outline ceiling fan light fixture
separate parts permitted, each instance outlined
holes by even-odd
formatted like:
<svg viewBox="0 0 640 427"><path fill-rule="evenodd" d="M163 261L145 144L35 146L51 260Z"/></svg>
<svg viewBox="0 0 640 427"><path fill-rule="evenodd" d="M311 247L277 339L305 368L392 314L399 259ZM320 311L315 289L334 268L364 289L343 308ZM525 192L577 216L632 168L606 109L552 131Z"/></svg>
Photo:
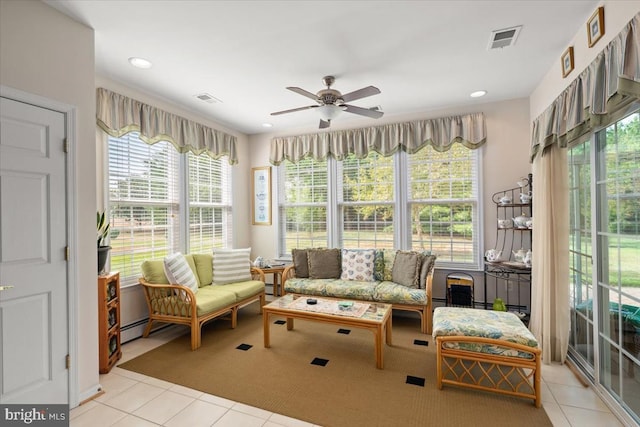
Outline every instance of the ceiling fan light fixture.
<svg viewBox="0 0 640 427"><path fill-rule="evenodd" d="M322 120L329 121L333 120L336 117L344 110L344 108L336 105L330 104L326 104L316 108Z"/></svg>

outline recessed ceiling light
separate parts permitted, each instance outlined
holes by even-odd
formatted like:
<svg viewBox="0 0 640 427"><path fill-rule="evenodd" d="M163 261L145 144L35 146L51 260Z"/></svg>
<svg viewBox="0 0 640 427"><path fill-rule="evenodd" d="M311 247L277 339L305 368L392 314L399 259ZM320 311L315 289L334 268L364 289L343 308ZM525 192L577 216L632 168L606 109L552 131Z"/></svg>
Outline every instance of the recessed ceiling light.
<svg viewBox="0 0 640 427"><path fill-rule="evenodd" d="M137 68L144 69L148 69L152 67L152 63L149 61L143 58L137 57L131 57L128 59L131 65Z"/></svg>
<svg viewBox="0 0 640 427"><path fill-rule="evenodd" d="M266 128L270 128L273 127L273 124L269 123L263 123L262 126Z"/></svg>
<svg viewBox="0 0 640 427"><path fill-rule="evenodd" d="M479 90L481 91L476 91L470 94L470 98L471 97L477 98L475 97L481 97L487 94L487 91L483 90Z"/></svg>

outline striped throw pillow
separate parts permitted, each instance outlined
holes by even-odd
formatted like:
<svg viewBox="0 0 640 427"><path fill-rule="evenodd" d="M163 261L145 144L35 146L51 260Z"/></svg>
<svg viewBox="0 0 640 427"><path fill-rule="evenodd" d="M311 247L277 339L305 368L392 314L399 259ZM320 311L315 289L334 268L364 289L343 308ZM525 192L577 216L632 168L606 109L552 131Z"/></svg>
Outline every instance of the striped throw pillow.
<svg viewBox="0 0 640 427"><path fill-rule="evenodd" d="M213 251L213 284L218 285L247 281L251 280L251 271L250 254L251 248L241 249L221 249L215 248Z"/></svg>
<svg viewBox="0 0 640 427"><path fill-rule="evenodd" d="M164 271L171 284L178 284L189 288L196 294L198 290L198 285L197 280L192 270L189 266L183 254L178 252L164 258Z"/></svg>

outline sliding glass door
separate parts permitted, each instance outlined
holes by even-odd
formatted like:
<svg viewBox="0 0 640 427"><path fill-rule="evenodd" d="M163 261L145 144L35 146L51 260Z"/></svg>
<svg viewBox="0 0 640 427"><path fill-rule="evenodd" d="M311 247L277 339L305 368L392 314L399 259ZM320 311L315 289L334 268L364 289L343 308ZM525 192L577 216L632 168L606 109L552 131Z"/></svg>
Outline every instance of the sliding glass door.
<svg viewBox="0 0 640 427"><path fill-rule="evenodd" d="M594 378L594 327L593 304L594 298L593 273L592 269L593 259L591 211L591 187L592 177L591 154L591 142L587 141L571 148L568 153L569 170L570 242L570 301L571 325L570 346L576 354L582 361L590 376Z"/></svg>
<svg viewBox="0 0 640 427"><path fill-rule="evenodd" d="M640 421L640 109L595 134L591 140L571 147L569 153L571 223L570 236L571 266L571 328L570 353L601 389L605 391L627 411L636 421Z"/></svg>

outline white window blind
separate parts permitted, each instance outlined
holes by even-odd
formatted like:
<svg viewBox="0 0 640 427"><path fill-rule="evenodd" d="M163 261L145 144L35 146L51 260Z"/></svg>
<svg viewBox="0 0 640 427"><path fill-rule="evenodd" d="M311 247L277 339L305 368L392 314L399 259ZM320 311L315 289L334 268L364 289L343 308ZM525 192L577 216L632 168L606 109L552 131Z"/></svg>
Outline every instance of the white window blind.
<svg viewBox="0 0 640 427"><path fill-rule="evenodd" d="M279 167L279 176L280 256L286 256L291 254L291 249L327 246L327 204L328 194L327 161L318 161L308 158L297 163L285 162Z"/></svg>
<svg viewBox="0 0 640 427"><path fill-rule="evenodd" d="M340 198L339 205L340 217L342 222L341 233L341 247L348 248L394 248L394 229L393 225L394 207L394 167L393 156L384 157L374 152L364 159L358 159L352 156L338 163L339 189Z"/></svg>
<svg viewBox="0 0 640 427"><path fill-rule="evenodd" d="M296 164L286 161L279 166L280 204L280 257L289 256L292 248L306 248L323 246L428 250L438 256L438 263L441 267L476 269L480 268L479 150L471 150L459 144L455 144L448 152L440 153L427 146L411 156L402 151L387 157L372 152L364 160L353 157L340 161L331 158L320 163L308 158Z"/></svg>
<svg viewBox="0 0 640 427"><path fill-rule="evenodd" d="M112 248L110 255L111 270L119 271L122 279L136 279L140 274L140 265L146 259L163 257L176 250L179 240L179 219L178 164L179 156L175 149L166 141L151 145L141 142L134 132L119 138L109 137L109 191L111 231L110 244Z"/></svg>
<svg viewBox="0 0 640 427"><path fill-rule="evenodd" d="M141 274L140 267L144 260L157 259L178 251L185 253L210 253L213 247L230 247L232 239L231 208L231 168L225 159L215 160L206 155L180 154L168 141L150 145L140 140L137 132L132 132L120 137L108 137L109 205L111 228L110 244L112 248L110 255L110 270L120 272L122 284L135 283Z"/></svg>
<svg viewBox="0 0 640 427"><path fill-rule="evenodd" d="M467 267L479 267L479 239L478 150L470 150L459 144L454 144L451 149L445 152L439 152L427 147L414 154L408 156L408 212L411 231L411 249L416 250L428 250L437 255L440 262Z"/></svg>
<svg viewBox="0 0 640 427"><path fill-rule="evenodd" d="M230 247L232 231L231 200L230 184L231 168L226 160L221 159L215 160L205 155L196 156L188 152L189 220L189 251L196 253L210 252L213 247Z"/></svg>

